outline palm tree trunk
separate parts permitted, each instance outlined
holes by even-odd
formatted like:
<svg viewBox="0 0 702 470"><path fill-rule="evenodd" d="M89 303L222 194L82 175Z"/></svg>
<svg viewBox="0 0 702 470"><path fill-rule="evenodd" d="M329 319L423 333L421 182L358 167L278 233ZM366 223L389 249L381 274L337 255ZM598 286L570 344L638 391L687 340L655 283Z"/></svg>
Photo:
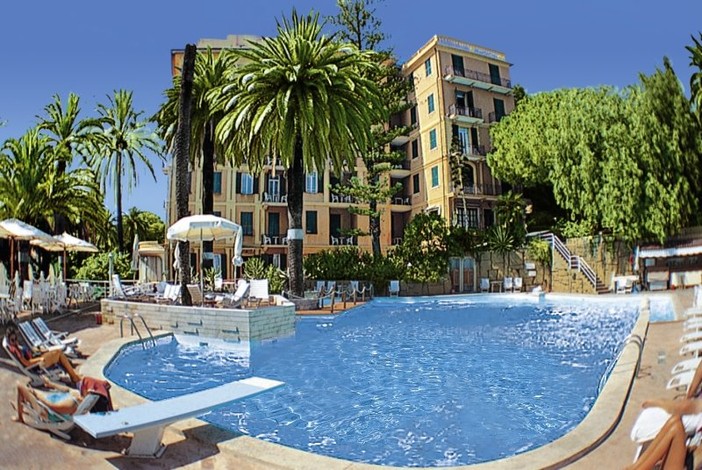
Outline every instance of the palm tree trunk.
<svg viewBox="0 0 702 470"><path fill-rule="evenodd" d="M288 170L287 184L288 196L288 265L289 287L293 294L299 296L304 296L303 257L303 234L302 225L303 203L303 187L305 179L304 171L302 147L299 137L295 146L295 153L292 165Z"/></svg>
<svg viewBox="0 0 702 470"><path fill-rule="evenodd" d="M213 190L215 165L214 130L214 122L211 120L206 123L206 127L203 138L202 157L202 179L203 183L202 214L214 214ZM208 241L203 244L203 252L211 253L213 250L213 241Z"/></svg>
<svg viewBox="0 0 702 470"><path fill-rule="evenodd" d="M381 256L382 252L381 251L380 236L381 232L380 221L380 216L376 214L377 208L377 201L372 199L369 203L369 209L372 213L369 218L369 230L371 235L372 247L373 256L377 257Z"/></svg>
<svg viewBox="0 0 702 470"><path fill-rule="evenodd" d="M189 215L189 189L187 184L188 168L190 150L192 92L196 51L196 45L189 44L185 47L179 103L179 111L174 158L176 185L176 211L178 220ZM192 300L186 287L190 280L190 251L188 242L179 242L180 263L179 274L181 285L181 296L183 305L192 305Z"/></svg>
<svg viewBox="0 0 702 470"><path fill-rule="evenodd" d="M123 227L122 204L122 191L121 184L122 162L122 157L121 152L117 154L115 173L115 181L117 221L117 228L118 248L120 252L124 252L124 238Z"/></svg>

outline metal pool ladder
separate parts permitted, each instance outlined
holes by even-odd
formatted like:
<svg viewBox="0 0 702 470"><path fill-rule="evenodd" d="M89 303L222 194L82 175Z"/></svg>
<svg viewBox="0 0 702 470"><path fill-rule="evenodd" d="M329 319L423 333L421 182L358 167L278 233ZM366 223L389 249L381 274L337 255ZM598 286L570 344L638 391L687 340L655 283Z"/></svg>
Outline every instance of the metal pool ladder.
<svg viewBox="0 0 702 470"><path fill-rule="evenodd" d="M139 338L140 343L145 350L146 346L145 340L142 336L140 331L135 322L135 318L140 319L143 326L146 330L148 332L149 338L153 347L157 346L156 345L155 340L152 333L150 329L143 318L138 314L128 315L130 314L124 314L120 321L120 336L124 338L123 323L125 320L129 320L131 334L136 333Z"/></svg>
<svg viewBox="0 0 702 470"><path fill-rule="evenodd" d="M640 335L636 334L631 334L623 341L622 346L614 361L609 364L604 374L601 378L598 387L598 396L601 392L603 387L620 358L628 344L633 343L637 345L639 353L637 358L636 367L634 375L637 376L640 368L644 342Z"/></svg>

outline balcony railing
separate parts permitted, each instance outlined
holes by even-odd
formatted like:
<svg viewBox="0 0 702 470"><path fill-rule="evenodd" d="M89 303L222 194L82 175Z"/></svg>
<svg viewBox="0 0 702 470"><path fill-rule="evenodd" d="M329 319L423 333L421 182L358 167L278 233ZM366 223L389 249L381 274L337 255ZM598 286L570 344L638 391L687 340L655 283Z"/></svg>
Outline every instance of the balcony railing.
<svg viewBox="0 0 702 470"><path fill-rule="evenodd" d="M262 196L262 198L264 202L273 203L287 203L287 194L272 193L264 192Z"/></svg>
<svg viewBox="0 0 702 470"><path fill-rule="evenodd" d="M449 105L449 115L472 117L472 118L483 119L482 113L482 109L455 105Z"/></svg>
<svg viewBox="0 0 702 470"><path fill-rule="evenodd" d="M487 184L485 185L465 185L463 188L463 193L467 195L480 195L497 196L502 194L501 184Z"/></svg>
<svg viewBox="0 0 702 470"><path fill-rule="evenodd" d="M466 155L482 156L486 156L487 153L484 145L471 145L463 149L463 153Z"/></svg>
<svg viewBox="0 0 702 470"><path fill-rule="evenodd" d="M499 77L493 77L487 73L466 69L455 68L451 66L447 66L445 69L445 75L452 75L466 78L507 88L512 88L510 80Z"/></svg>
<svg viewBox="0 0 702 470"><path fill-rule="evenodd" d="M287 237L279 234L262 234L262 245L287 245Z"/></svg>
<svg viewBox="0 0 702 470"><path fill-rule="evenodd" d="M355 236L345 237L347 236L330 236L330 244L334 246L352 246L357 244L357 240Z"/></svg>
<svg viewBox="0 0 702 470"><path fill-rule="evenodd" d="M499 121L507 115L504 113L490 112L488 115L488 122L490 123L497 122L501 122Z"/></svg>
<svg viewBox="0 0 702 470"><path fill-rule="evenodd" d="M401 194L397 195L396 194L393 198L392 203L396 205L411 205L411 199L409 196L405 196Z"/></svg>

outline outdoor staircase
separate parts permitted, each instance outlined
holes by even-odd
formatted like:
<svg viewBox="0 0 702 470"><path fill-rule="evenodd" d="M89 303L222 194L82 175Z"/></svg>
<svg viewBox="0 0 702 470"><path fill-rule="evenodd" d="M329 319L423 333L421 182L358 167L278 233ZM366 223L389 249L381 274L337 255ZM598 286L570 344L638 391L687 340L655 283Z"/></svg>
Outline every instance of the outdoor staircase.
<svg viewBox="0 0 702 470"><path fill-rule="evenodd" d="M550 243L554 251L560 254L567 264L570 269L574 269L583 274L598 294L608 293L609 289L596 274L595 272L583 258L577 255L572 254L565 244L553 233L547 232L538 235L538 237Z"/></svg>

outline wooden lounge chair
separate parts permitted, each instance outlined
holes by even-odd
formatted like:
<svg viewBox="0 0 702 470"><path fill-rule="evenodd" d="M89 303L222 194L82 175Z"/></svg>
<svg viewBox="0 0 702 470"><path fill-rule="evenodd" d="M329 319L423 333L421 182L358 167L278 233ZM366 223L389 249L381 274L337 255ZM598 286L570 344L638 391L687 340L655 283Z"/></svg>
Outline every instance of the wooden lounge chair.
<svg viewBox="0 0 702 470"><path fill-rule="evenodd" d="M126 455L133 457L146 457L157 458L161 456L165 449L162 438L165 427L177 421L202 415L220 406L282 386L283 382L256 377L252 377L202 391L159 401L150 402L102 414L86 414L74 417L74 422L93 437L98 438L106 437L125 432L132 432L134 436Z"/></svg>
<svg viewBox="0 0 702 470"><path fill-rule="evenodd" d="M217 303L215 299L206 298L203 294L199 284L189 284L186 286L188 290L190 294L193 305L198 305L203 306L207 305L211 306Z"/></svg>

